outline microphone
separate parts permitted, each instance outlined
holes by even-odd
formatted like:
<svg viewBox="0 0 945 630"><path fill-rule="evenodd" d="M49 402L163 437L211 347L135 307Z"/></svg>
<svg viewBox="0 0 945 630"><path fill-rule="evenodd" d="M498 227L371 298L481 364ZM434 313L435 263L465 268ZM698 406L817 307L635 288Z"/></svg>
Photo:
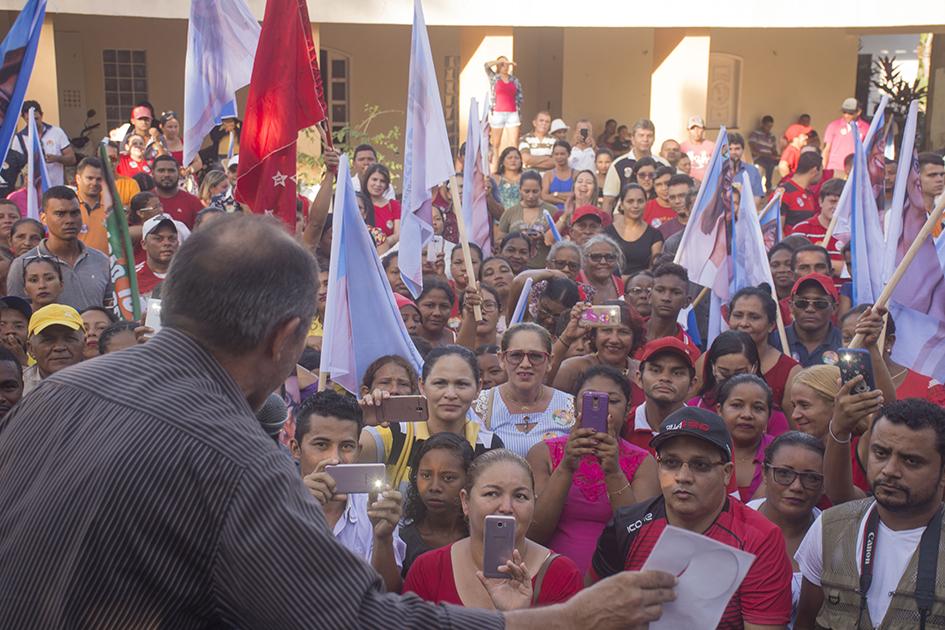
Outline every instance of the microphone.
<svg viewBox="0 0 945 630"><path fill-rule="evenodd" d="M264 431L272 438L276 439L287 419L288 415L288 410L287 406L280 395L273 393L268 398L264 404L256 413L256 417Z"/></svg>

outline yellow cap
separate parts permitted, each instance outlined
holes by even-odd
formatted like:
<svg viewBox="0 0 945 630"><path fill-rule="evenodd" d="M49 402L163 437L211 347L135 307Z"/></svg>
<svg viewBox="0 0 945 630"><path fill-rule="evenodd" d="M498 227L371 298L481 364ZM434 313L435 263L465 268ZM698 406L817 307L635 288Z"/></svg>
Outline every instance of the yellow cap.
<svg viewBox="0 0 945 630"><path fill-rule="evenodd" d="M62 325L75 330L83 329L83 321L77 310L69 306L58 304L50 304L35 311L29 321L28 334L31 335L38 333L50 326L55 325Z"/></svg>

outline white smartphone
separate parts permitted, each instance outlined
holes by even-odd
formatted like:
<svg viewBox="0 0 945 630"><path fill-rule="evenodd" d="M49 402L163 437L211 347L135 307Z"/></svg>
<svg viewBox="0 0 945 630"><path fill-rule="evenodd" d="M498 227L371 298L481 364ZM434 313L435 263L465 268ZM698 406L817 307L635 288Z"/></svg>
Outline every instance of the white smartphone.
<svg viewBox="0 0 945 630"><path fill-rule="evenodd" d="M335 480L335 494L352 494L378 492L384 487L386 478L386 469L385 464L371 463L369 464L345 464L326 466L325 471Z"/></svg>
<svg viewBox="0 0 945 630"><path fill-rule="evenodd" d="M149 299L148 304L145 321L145 326L151 328L156 334L161 328L161 299Z"/></svg>
<svg viewBox="0 0 945 630"><path fill-rule="evenodd" d="M438 254L442 253L445 248L445 240L442 236L434 235L428 243L427 248L427 262L435 262Z"/></svg>

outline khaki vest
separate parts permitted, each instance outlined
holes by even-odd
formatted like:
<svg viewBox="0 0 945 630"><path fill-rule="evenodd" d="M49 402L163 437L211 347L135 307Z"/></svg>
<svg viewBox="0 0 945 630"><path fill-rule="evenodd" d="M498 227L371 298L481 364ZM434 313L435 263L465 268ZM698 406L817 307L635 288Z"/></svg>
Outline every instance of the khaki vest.
<svg viewBox="0 0 945 630"><path fill-rule="evenodd" d="M872 498L843 504L825 511L822 516L823 533L822 538L823 569L821 579L824 601L816 620L818 628L837 630L863 629L870 630L874 627L867 608L860 613L860 577L858 567L860 558L856 551L856 542L861 522L873 502ZM913 555L897 587L885 616L878 628L882 630L914 630L919 627L920 618L915 596L918 556L918 549ZM940 552L938 558L934 601L926 622L926 629L945 629L945 554Z"/></svg>

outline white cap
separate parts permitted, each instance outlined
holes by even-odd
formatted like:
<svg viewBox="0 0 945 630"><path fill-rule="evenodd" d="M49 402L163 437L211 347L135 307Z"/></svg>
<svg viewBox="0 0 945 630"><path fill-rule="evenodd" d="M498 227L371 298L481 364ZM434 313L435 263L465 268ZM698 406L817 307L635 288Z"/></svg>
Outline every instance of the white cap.
<svg viewBox="0 0 945 630"><path fill-rule="evenodd" d="M561 130L568 130L569 127L562 119L558 118L553 120L551 124L550 133L554 133Z"/></svg>
<svg viewBox="0 0 945 630"><path fill-rule="evenodd" d="M849 97L844 100L841 106L841 110L846 113L856 113L860 108L857 99L853 97Z"/></svg>
<svg viewBox="0 0 945 630"><path fill-rule="evenodd" d="M690 129L694 127L698 127L705 128L705 124L704 120L701 116L695 115L697 116L691 116L688 120L687 125L687 129Z"/></svg>
<svg viewBox="0 0 945 630"><path fill-rule="evenodd" d="M229 159L227 163L227 168L229 168L233 166L238 164L239 160L239 156L240 155L236 154L229 158Z"/></svg>
<svg viewBox="0 0 945 630"><path fill-rule="evenodd" d="M184 223L175 220L168 214L165 213L156 215L145 221L142 227L143 236L146 237L162 225L169 224L174 227L178 234L179 240L181 243L190 235L190 231Z"/></svg>

